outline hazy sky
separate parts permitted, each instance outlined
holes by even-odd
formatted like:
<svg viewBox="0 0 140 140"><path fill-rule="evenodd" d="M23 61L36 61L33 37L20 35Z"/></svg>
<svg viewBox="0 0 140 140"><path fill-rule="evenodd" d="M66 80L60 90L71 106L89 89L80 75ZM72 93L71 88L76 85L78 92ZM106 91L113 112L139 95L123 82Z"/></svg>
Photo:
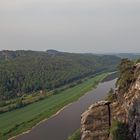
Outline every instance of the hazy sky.
<svg viewBox="0 0 140 140"><path fill-rule="evenodd" d="M18 49L44 50L51 49L55 49L63 51L78 52L92 52L96 53L111 52L140 52L140 0L0 0L0 50L7 49L13 50Z"/></svg>

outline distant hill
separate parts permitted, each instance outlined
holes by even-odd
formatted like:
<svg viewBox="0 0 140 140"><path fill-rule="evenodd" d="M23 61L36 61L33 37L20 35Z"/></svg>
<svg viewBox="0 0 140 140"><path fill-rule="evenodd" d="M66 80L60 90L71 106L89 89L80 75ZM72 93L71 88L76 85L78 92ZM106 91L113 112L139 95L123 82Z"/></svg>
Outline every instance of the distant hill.
<svg viewBox="0 0 140 140"><path fill-rule="evenodd" d="M52 50L47 50L46 53L50 55L58 55L64 53L56 50L54 50L50 49Z"/></svg>
<svg viewBox="0 0 140 140"><path fill-rule="evenodd" d="M120 58L115 56L109 55L103 55L97 56L99 55L85 54L77 54L71 53L61 52L54 50L49 50L45 52L29 51L20 50L18 51L10 51L6 50L4 51L0 51L0 99L6 99L15 97L20 96L27 93L28 94L37 91L46 89L49 90L65 85L74 81L85 77L99 72L115 70L117 65L120 61Z"/></svg>
<svg viewBox="0 0 140 140"><path fill-rule="evenodd" d="M115 53L117 54L113 53L112 55L119 56L117 57L124 58L135 59L139 59L140 57L140 53Z"/></svg>

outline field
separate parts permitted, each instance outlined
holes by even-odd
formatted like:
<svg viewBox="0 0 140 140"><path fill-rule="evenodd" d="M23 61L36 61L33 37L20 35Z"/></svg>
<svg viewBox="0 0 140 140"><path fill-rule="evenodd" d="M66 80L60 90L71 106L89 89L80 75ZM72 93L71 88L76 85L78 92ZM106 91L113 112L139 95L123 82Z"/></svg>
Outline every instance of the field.
<svg viewBox="0 0 140 140"><path fill-rule="evenodd" d="M105 73L92 78L90 78L86 80L82 83L76 86L65 90L60 93L57 94L45 99L38 102L36 102L20 109L15 110L10 112L4 113L0 115L0 138L1 140L5 140L24 131L31 129L32 127L42 120L50 117L63 107L76 100L83 95L88 91L95 87L95 86L109 74Z"/></svg>

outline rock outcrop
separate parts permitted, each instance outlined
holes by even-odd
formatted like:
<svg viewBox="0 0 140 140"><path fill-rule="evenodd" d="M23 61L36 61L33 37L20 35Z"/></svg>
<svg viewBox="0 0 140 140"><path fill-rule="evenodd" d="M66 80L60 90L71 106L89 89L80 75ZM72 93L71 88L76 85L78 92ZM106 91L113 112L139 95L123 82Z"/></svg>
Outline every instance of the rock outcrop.
<svg viewBox="0 0 140 140"><path fill-rule="evenodd" d="M82 114L81 125L81 131L82 137L81 135L81 140L113 140L109 130L112 122L114 120L116 120L125 124L127 124L129 132L130 132L130 139L133 140L140 140L140 76L138 76L135 81L129 87L128 91L127 91L123 94L118 91L116 91L117 98L112 102L111 103L106 101L104 101L98 102L90 106L88 110L84 113ZM137 64L134 70L135 71L134 74L139 73L140 71L140 64Z"/></svg>
<svg viewBox="0 0 140 140"><path fill-rule="evenodd" d="M88 110L82 114L81 126L83 127L81 127L82 135L81 140L107 140L109 135L108 131L106 130L109 130L110 124L110 113L109 115L110 109L110 102L106 101L101 101L95 104L90 106Z"/></svg>

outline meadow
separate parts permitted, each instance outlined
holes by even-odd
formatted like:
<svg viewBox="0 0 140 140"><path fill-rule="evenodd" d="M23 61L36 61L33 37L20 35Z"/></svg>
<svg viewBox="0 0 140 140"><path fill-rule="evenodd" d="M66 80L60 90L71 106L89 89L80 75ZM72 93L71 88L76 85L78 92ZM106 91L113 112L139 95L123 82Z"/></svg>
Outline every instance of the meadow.
<svg viewBox="0 0 140 140"><path fill-rule="evenodd" d="M62 108L70 103L75 101L87 92L92 89L96 87L98 83L102 81L108 74L109 73L104 73L91 78L89 78L85 80L81 83L73 87L67 89L45 99L31 104L22 108L12 111L1 114L0 115L0 139L2 140L6 140L11 137L19 134L25 131L29 130L38 123L43 120L49 118Z"/></svg>

